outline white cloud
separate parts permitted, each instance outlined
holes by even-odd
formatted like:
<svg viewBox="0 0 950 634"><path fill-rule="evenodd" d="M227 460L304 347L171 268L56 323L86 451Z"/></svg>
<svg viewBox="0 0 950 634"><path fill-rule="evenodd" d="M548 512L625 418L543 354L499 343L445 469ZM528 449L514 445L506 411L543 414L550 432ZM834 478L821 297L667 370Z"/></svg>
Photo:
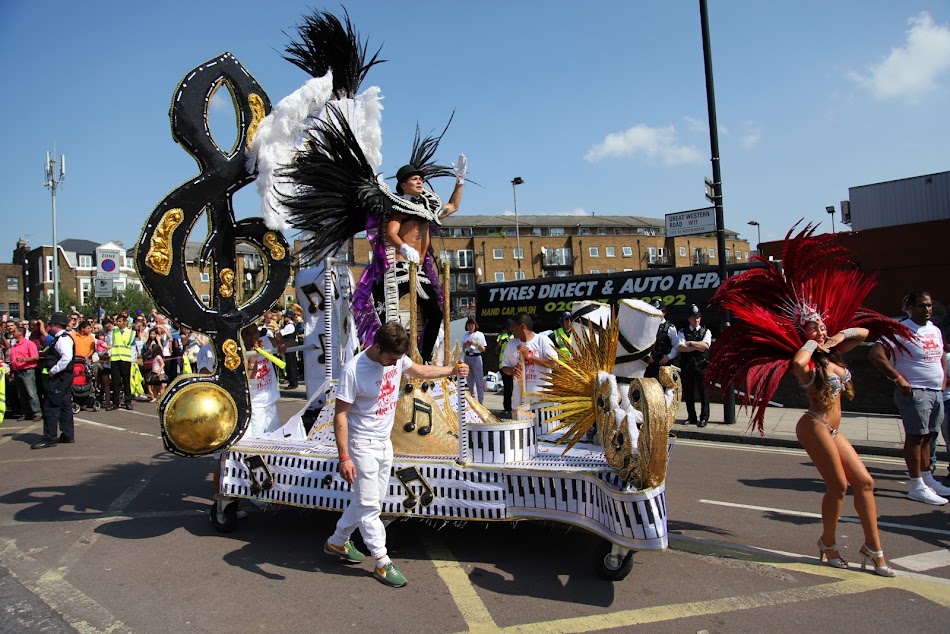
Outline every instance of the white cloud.
<svg viewBox="0 0 950 634"><path fill-rule="evenodd" d="M706 120L687 116L683 116L687 124L687 128L692 132L703 133L708 133L708 124Z"/></svg>
<svg viewBox="0 0 950 634"><path fill-rule="evenodd" d="M658 159L667 165L673 165L696 162L702 160L701 152L693 146L680 144L674 125L658 128L653 128L640 124L621 132L609 134L598 144L589 149L583 158L589 162L596 162L606 158L643 155L653 159Z"/></svg>
<svg viewBox="0 0 950 634"><path fill-rule="evenodd" d="M745 149L750 149L756 146L761 139L762 133L760 128L757 124L749 123L745 125L746 130L740 140L741 146Z"/></svg>
<svg viewBox="0 0 950 634"><path fill-rule="evenodd" d="M935 24L928 12L924 11L908 20L910 25L907 31L907 40L903 46L895 48L878 64L871 66L867 75L854 72L848 73L852 80L868 88L877 99L905 98L914 99L934 89L938 76L950 69L950 27Z"/></svg>

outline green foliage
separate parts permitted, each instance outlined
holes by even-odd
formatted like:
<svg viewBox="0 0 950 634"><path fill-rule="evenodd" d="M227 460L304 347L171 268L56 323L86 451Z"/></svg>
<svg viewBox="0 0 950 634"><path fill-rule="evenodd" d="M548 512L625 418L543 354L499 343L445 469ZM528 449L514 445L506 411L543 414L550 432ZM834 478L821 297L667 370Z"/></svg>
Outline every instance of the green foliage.
<svg viewBox="0 0 950 634"><path fill-rule="evenodd" d="M84 316L95 316L99 307L103 307L108 315L114 315L124 310L133 315L138 308L148 314L155 306L151 298L145 291L135 287L128 287L123 291L113 290L112 296L98 298L90 294L84 304L80 305L75 294L66 289L60 289L60 309L65 312L69 312L75 307L78 312ZM45 320L54 312L53 303L53 296L41 297L36 308L38 315Z"/></svg>

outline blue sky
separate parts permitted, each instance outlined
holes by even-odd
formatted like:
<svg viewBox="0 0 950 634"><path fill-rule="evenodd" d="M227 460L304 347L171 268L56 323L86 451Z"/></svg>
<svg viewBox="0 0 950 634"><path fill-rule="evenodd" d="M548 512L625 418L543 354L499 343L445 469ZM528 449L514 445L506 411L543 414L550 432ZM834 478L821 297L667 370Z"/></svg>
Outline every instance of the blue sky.
<svg viewBox="0 0 950 634"><path fill-rule="evenodd" d="M406 161L417 121L424 131L441 128L453 110L456 116L437 157L448 164L462 151L469 157L469 177L482 185L467 187L459 214L511 214L513 176L525 179L518 189L519 213L657 216L705 206L703 178L711 175L699 11L696 0L585 2L560 1L399 2L367 0L344 3L361 34L390 61L373 69L363 86L380 85L383 97L383 168L388 176ZM0 213L6 229L0 235L0 261L8 261L19 236L34 246L52 243L50 192L42 186L45 152L54 148L67 156L67 177L57 195L58 237L135 243L148 213L171 190L198 173L193 159L172 141L167 113L173 92L186 71L226 50L233 52L276 102L309 78L279 55L308 4L291 2L86 2L0 0L0 51L6 86L0 108L8 150L0 158ZM950 3L933 1L837 0L709 0L726 225L755 242L754 219L761 223L763 240L780 239L799 217L831 227L825 207L847 198L847 187L950 170ZM259 202L252 186L237 195L237 217L259 215ZM309 4L339 13L341 4ZM435 184L447 196L451 183Z"/></svg>

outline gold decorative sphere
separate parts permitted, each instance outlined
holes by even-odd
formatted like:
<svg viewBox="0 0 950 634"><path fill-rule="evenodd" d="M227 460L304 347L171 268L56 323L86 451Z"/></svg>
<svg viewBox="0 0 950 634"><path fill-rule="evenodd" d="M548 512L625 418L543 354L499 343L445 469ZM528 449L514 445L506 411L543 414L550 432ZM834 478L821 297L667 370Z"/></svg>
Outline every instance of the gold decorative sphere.
<svg viewBox="0 0 950 634"><path fill-rule="evenodd" d="M197 455L209 453L222 447L234 431L238 421L238 413L236 403L228 391L213 383L205 381L188 384L173 395L164 409L162 423L168 439L180 452Z"/></svg>

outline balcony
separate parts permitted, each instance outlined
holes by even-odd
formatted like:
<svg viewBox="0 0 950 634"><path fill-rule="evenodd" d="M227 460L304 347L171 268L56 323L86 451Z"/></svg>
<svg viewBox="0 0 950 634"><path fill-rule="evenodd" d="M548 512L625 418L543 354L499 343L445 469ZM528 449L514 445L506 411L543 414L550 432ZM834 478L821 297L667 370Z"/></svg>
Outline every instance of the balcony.
<svg viewBox="0 0 950 634"><path fill-rule="evenodd" d="M553 269L564 268L573 268L574 262L574 257L562 255L547 253L543 255L541 263L542 268L549 268Z"/></svg>
<svg viewBox="0 0 950 634"><path fill-rule="evenodd" d="M648 268L661 268L674 266L675 262L673 256L669 254L656 255L652 255L647 254L647 264Z"/></svg>
<svg viewBox="0 0 950 634"><path fill-rule="evenodd" d="M705 265L710 265L710 259L707 253L704 252L700 253L698 252L693 254L692 263L694 266Z"/></svg>
<svg viewBox="0 0 950 634"><path fill-rule="evenodd" d="M475 269L474 255L467 255L460 257L456 254L448 255L443 254L439 258L439 263L444 262L448 262L451 269Z"/></svg>

